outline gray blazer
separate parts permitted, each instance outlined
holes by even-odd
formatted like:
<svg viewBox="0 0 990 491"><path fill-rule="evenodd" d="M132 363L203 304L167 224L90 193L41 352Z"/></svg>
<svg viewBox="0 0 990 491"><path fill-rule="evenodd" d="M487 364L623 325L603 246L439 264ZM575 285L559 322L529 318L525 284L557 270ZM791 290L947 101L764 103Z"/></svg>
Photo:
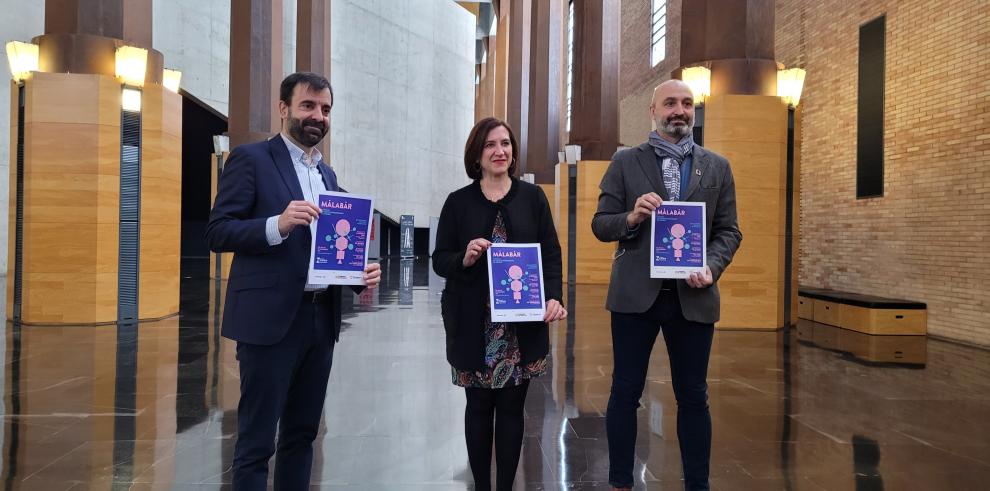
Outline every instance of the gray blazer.
<svg viewBox="0 0 990 491"><path fill-rule="evenodd" d="M654 191L665 200L669 200L654 150L647 142L636 147L622 150L616 153L601 182L598 209L592 221L592 229L596 237L603 242L619 241L614 256L606 306L609 311L623 313L642 313L647 311L657 298L663 280L649 278L650 251L650 222L644 221L635 229L629 230L625 217L632 209L638 196ZM698 289L688 286L684 280L676 280L677 288L684 317L692 322L713 323L719 321L720 305L717 281L731 261L742 239L737 220L734 180L728 161L723 157L696 145L693 151L693 162L688 189L682 201L706 201L707 261L715 282L711 287Z"/></svg>

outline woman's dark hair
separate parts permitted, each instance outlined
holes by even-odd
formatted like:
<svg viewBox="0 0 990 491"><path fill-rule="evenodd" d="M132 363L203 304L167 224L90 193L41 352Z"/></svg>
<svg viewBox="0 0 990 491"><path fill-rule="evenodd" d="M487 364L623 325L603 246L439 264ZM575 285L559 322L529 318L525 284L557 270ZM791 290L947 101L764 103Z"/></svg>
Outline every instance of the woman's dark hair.
<svg viewBox="0 0 990 491"><path fill-rule="evenodd" d="M317 74L309 72L296 72L288 76L281 82L280 89L280 100L291 107L291 100L293 92L296 86L300 84L305 84L309 86L311 90L318 92L327 89L330 91L331 101L331 107L334 103L332 86L326 78Z"/></svg>
<svg viewBox="0 0 990 491"><path fill-rule="evenodd" d="M510 176L515 176L517 168L518 146L513 131L509 125L505 122L493 117L489 117L478 121L472 129L465 144L464 161L466 173L470 179L477 180L482 177L480 161L488 135L492 130L501 126L507 130L512 147L512 158L508 172Z"/></svg>

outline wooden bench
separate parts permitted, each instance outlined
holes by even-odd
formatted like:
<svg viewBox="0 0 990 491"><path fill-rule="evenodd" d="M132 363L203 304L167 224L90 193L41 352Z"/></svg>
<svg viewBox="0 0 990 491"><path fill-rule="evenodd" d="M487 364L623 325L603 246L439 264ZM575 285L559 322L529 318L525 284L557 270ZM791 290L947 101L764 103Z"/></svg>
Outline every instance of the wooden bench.
<svg viewBox="0 0 990 491"><path fill-rule="evenodd" d="M927 335L927 317L926 304L919 302L852 293L825 289L799 287L799 317L817 322L868 334L879 335Z"/></svg>

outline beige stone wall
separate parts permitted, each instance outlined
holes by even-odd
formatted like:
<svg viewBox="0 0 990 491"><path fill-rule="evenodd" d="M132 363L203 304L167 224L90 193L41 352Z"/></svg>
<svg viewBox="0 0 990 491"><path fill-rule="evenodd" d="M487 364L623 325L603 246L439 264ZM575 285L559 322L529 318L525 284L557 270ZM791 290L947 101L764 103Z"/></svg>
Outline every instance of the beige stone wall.
<svg viewBox="0 0 990 491"><path fill-rule="evenodd" d="M653 89L657 84L670 78L670 72L679 67L681 8L682 0L668 0L667 7L668 21L666 43L666 58L653 68L650 63L651 10L652 2L648 0L622 0L621 7L620 76L619 96L620 100L620 144L634 146L646 141L651 126L649 112L649 106Z"/></svg>
<svg viewBox="0 0 990 491"><path fill-rule="evenodd" d="M779 62L808 70L802 99L803 133L801 164L800 284L916 300L928 303L930 334L981 345L990 345L990 217L990 50L987 43L990 31L990 3L976 0L818 0L781 0L776 3L776 54ZM856 171L858 30L861 25L885 13L886 17L886 62L884 134L884 197L869 199L855 199Z"/></svg>

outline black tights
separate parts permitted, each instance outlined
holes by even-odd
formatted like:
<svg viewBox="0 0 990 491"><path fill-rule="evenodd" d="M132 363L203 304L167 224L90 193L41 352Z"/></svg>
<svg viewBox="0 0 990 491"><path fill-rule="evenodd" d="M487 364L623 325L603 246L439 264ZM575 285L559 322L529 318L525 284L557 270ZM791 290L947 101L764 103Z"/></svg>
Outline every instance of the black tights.
<svg viewBox="0 0 990 491"><path fill-rule="evenodd" d="M520 456L524 429L524 405L529 383L527 378L521 385L498 389L466 388L465 433L469 459L477 491L487 491L491 489L491 472L492 442L494 436L496 467L496 487L498 491L511 490Z"/></svg>

